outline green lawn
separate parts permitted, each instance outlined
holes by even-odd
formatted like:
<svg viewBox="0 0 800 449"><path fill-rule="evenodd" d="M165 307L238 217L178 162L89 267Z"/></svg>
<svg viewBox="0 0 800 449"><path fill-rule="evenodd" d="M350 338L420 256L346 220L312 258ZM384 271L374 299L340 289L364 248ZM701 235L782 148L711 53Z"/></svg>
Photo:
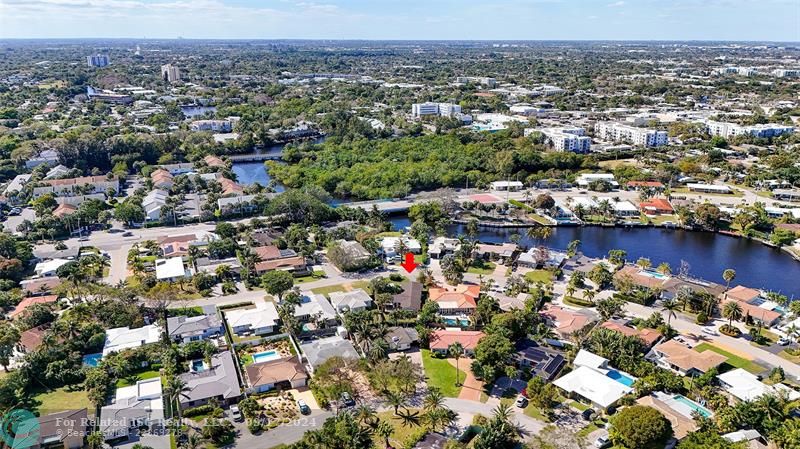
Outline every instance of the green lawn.
<svg viewBox="0 0 800 449"><path fill-rule="evenodd" d="M675 215L661 215L649 217L643 215L643 221L645 222L649 221L656 225L662 224L668 221L674 223L678 223L678 217Z"/></svg>
<svg viewBox="0 0 800 449"><path fill-rule="evenodd" d="M551 225L551 221L547 219L547 218L540 215L534 213L530 213L527 217L535 221L540 224L545 225Z"/></svg>
<svg viewBox="0 0 800 449"><path fill-rule="evenodd" d="M312 274L305 276L298 277L294 278L295 284L299 284L316 281L320 279L325 278L325 272L321 270L316 270Z"/></svg>
<svg viewBox="0 0 800 449"><path fill-rule="evenodd" d="M550 270L538 269L529 272L524 275L524 277L529 283L535 284L541 282L545 284L549 284L553 282L553 274Z"/></svg>
<svg viewBox="0 0 800 449"><path fill-rule="evenodd" d="M160 375L159 370L148 370L144 371L135 373L139 380L145 380L159 377ZM134 385L135 383L130 382L129 383L127 379L123 378L118 380L116 386L118 388Z"/></svg>
<svg viewBox="0 0 800 449"><path fill-rule="evenodd" d="M540 410L535 406L530 404L524 409L523 413L527 416L545 422L551 422L548 418L542 414Z"/></svg>
<svg viewBox="0 0 800 449"><path fill-rule="evenodd" d="M800 356L790 354L785 350L784 350L777 354L779 356L794 363L799 364L800 364Z"/></svg>
<svg viewBox="0 0 800 449"><path fill-rule="evenodd" d="M481 267L475 266L470 266L467 270L468 273L483 275L488 275L493 273L496 267L496 264L489 262L484 262Z"/></svg>
<svg viewBox="0 0 800 449"><path fill-rule="evenodd" d="M707 350L711 350L728 358L726 364L734 368L742 368L751 373L758 374L766 370L766 368L751 361L731 353L709 343L702 343L693 348L699 352L703 352Z"/></svg>
<svg viewBox="0 0 800 449"><path fill-rule="evenodd" d="M455 385L456 373L456 368L445 359L435 358L431 356L430 350L422 349L422 355L423 367L427 378L427 382L430 387L438 387L445 397L457 397L461 388ZM466 377L466 373L459 368L458 376L459 382L463 382Z"/></svg>
<svg viewBox="0 0 800 449"><path fill-rule="evenodd" d="M75 409L82 409L93 410L87 395L86 391L79 389L74 391L70 391L64 388L60 388L49 392L44 392L36 394L33 398L34 402L38 404L38 410L42 415Z"/></svg>
<svg viewBox="0 0 800 449"><path fill-rule="evenodd" d="M376 235L377 238L388 237L398 237L402 236L402 232L396 231L385 231L387 232L382 232Z"/></svg>
<svg viewBox="0 0 800 449"><path fill-rule="evenodd" d="M385 411L377 414L377 417L382 421L391 425L393 429L392 433L389 437L390 442L393 443L393 447L407 447L406 442L412 437L420 432L420 428L415 426L404 426L401 419L400 419L395 416L393 411ZM375 447L383 447L384 443L383 438L376 436L375 439L376 442ZM408 409L413 412L420 410L414 409Z"/></svg>
<svg viewBox="0 0 800 449"><path fill-rule="evenodd" d="M333 292L343 292L348 290L345 287L346 284L339 284L335 285L323 287L319 287L311 290L313 293L327 295ZM359 289L357 288L365 289L369 285L369 281L356 281L348 284L354 289Z"/></svg>
<svg viewBox="0 0 800 449"><path fill-rule="evenodd" d="M594 307L594 303L588 301L583 299L570 296L564 296L563 301L565 304L570 305L576 307Z"/></svg>
<svg viewBox="0 0 800 449"><path fill-rule="evenodd" d="M589 406L573 400L571 400L566 403L574 408L582 412L588 409L590 407Z"/></svg>

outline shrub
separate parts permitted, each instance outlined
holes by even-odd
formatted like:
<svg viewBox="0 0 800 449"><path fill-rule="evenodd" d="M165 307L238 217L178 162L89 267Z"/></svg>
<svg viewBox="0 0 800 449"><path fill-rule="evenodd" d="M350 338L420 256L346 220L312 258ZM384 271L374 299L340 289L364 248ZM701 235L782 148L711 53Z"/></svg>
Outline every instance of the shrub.
<svg viewBox="0 0 800 449"><path fill-rule="evenodd" d="M229 304L221 305L217 308L220 310L225 310L254 305L253 304L253 302L249 301L245 301L247 302L242 302Z"/></svg>
<svg viewBox="0 0 800 449"><path fill-rule="evenodd" d="M705 312L701 312L697 314L696 319L696 323L699 324L703 324L707 322L708 321L708 317Z"/></svg>
<svg viewBox="0 0 800 449"><path fill-rule="evenodd" d="M737 327L726 324L725 324L720 327L720 332L728 336L735 337L739 337L741 334L741 332Z"/></svg>
<svg viewBox="0 0 800 449"><path fill-rule="evenodd" d="M250 432L250 433L255 435L259 433L263 430L263 427L261 423L257 420L249 420L247 427Z"/></svg>
<svg viewBox="0 0 800 449"><path fill-rule="evenodd" d="M215 409L210 404L206 404L185 410L182 415L185 417L191 417L209 414Z"/></svg>

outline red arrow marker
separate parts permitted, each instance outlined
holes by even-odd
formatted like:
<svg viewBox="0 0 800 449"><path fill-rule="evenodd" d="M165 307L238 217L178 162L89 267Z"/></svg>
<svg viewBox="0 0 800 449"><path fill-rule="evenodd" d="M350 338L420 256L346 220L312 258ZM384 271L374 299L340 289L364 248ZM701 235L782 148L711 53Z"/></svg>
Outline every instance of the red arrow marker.
<svg viewBox="0 0 800 449"><path fill-rule="evenodd" d="M414 258L414 254L413 254L409 252L405 254L405 261L401 264L400 265L409 273L410 273L419 265L415 263Z"/></svg>

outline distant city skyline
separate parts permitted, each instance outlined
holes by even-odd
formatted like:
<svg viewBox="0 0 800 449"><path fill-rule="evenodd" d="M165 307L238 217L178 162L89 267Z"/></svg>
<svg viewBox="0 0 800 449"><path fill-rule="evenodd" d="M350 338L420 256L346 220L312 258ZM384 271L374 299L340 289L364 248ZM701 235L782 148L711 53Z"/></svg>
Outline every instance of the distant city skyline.
<svg viewBox="0 0 800 449"><path fill-rule="evenodd" d="M0 38L109 38L274 39L454 40L703 40L800 42L800 0L589 0L505 0L475 3L451 0L194 0L0 0Z"/></svg>

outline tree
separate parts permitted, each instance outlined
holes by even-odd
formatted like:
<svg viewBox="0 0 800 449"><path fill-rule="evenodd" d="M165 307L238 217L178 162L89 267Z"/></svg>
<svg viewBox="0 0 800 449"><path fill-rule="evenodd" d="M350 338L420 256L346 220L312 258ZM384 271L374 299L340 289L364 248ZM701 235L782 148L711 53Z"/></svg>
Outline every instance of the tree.
<svg viewBox="0 0 800 449"><path fill-rule="evenodd" d="M662 302L662 312L667 312L667 326L669 326L672 318L676 317L675 311L679 309L680 306L679 303L672 299L667 299Z"/></svg>
<svg viewBox="0 0 800 449"><path fill-rule="evenodd" d="M330 418L326 419L321 428L317 430L306 432L301 440L293 445L291 449L325 449L329 448L344 449L361 449L373 447L373 431L368 422L362 423L351 413L340 413Z"/></svg>
<svg viewBox="0 0 800 449"><path fill-rule="evenodd" d="M742 318L742 309L740 305L735 301L729 301L724 305L722 313L723 317L729 319L729 329L733 327L731 323L735 320L738 320Z"/></svg>
<svg viewBox="0 0 800 449"><path fill-rule="evenodd" d="M586 277L599 287L598 288L602 290L607 287L613 280L613 274L608 270L604 264L598 263L590 270Z"/></svg>
<svg viewBox="0 0 800 449"><path fill-rule="evenodd" d="M2 365L5 372L8 372L8 366L10 363L10 359L13 355L16 347L20 340L21 335L18 329L14 325L7 321L0 323L0 365Z"/></svg>
<svg viewBox="0 0 800 449"><path fill-rule="evenodd" d="M455 256L451 254L448 254L441 259L440 264L442 271L442 273L448 283L452 285L460 284L463 280L464 268Z"/></svg>
<svg viewBox="0 0 800 449"><path fill-rule="evenodd" d="M486 425L481 433L474 440L474 449L510 449L516 447L519 442L518 436L518 432L511 420L512 413L509 404L500 404L493 412L493 416Z"/></svg>
<svg viewBox="0 0 800 449"><path fill-rule="evenodd" d="M261 277L261 285L269 294L278 296L280 302L283 298L283 294L294 286L294 279L291 273L279 270L274 270L266 273Z"/></svg>
<svg viewBox="0 0 800 449"><path fill-rule="evenodd" d="M625 259L627 255L627 252L623 250L609 250L608 255L608 260L618 269L625 264Z"/></svg>
<svg viewBox="0 0 800 449"><path fill-rule="evenodd" d="M137 202L138 198L136 197L131 197L117 204L114 213L115 218L125 223L129 226L135 223L140 223L144 221L146 217L145 211L140 202Z"/></svg>
<svg viewBox="0 0 800 449"><path fill-rule="evenodd" d="M661 262L656 269L657 272L666 276L667 275L671 275L672 271L670 264L667 262Z"/></svg>
<svg viewBox="0 0 800 449"><path fill-rule="evenodd" d="M489 379L493 379L501 370L513 350L513 345L507 337L498 333L491 333L482 338L476 346L475 353L475 360L482 367L484 376Z"/></svg>
<svg viewBox="0 0 800 449"><path fill-rule="evenodd" d="M624 308L625 301L614 296L606 298L601 299L596 302L596 308L602 319L605 321L622 312Z"/></svg>
<svg viewBox="0 0 800 449"><path fill-rule="evenodd" d="M623 409L610 419L612 426L609 433L613 443L632 449L661 449L674 433L670 422L658 410L645 406L635 405Z"/></svg>
<svg viewBox="0 0 800 449"><path fill-rule="evenodd" d="M726 283L726 291L730 289L730 284L736 277L736 271L732 269L726 269L725 271L724 269L722 276Z"/></svg>
<svg viewBox="0 0 800 449"><path fill-rule="evenodd" d="M451 357L455 359L456 363L456 377L455 384L456 386L460 385L459 374L459 365L458 367L459 360L464 354L464 349L463 345L459 342L453 342L448 348L448 353Z"/></svg>

